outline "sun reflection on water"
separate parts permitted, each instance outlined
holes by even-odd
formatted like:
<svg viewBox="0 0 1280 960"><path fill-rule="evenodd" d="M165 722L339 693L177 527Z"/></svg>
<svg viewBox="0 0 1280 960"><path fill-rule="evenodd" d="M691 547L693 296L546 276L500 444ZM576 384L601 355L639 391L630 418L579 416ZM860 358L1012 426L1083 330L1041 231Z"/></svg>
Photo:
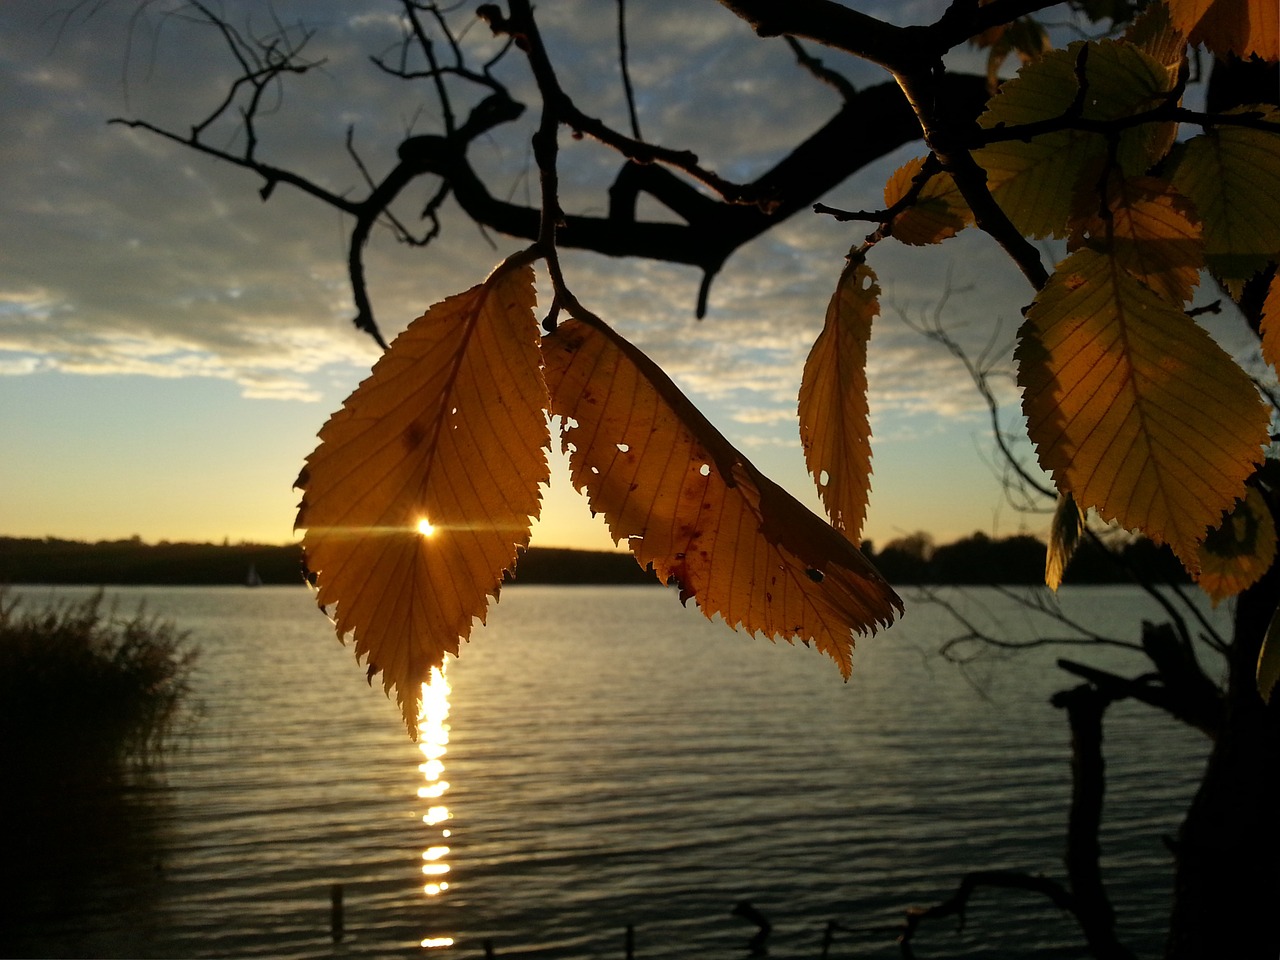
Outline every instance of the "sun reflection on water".
<svg viewBox="0 0 1280 960"><path fill-rule="evenodd" d="M425 760L418 768L427 783L418 789L418 797L432 802L421 819L427 826L434 827L447 823L451 818L450 809L440 801L450 786L442 777L445 768L442 759L447 750L449 727L447 720L449 709L448 695L451 691L442 668L433 668L430 683L423 684L418 726L419 746ZM445 842L433 842L422 854L422 872L427 881L423 887L424 894L431 899L449 889L447 878L451 868L445 860L451 849ZM420 941L423 949L453 946L452 937L429 937ZM447 841L452 833L446 826L439 833L440 840Z"/></svg>

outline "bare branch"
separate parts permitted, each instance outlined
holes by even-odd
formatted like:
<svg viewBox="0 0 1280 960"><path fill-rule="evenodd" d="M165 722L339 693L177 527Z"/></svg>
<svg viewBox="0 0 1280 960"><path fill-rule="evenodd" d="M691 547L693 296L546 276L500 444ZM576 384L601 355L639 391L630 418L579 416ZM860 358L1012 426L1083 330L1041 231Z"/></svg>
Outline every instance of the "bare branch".
<svg viewBox="0 0 1280 960"><path fill-rule="evenodd" d="M852 99L857 92L853 84L844 76L836 71L826 67L820 59L808 53L795 37L785 36L784 40L792 50L801 66L807 70L816 78L836 90L845 101Z"/></svg>
<svg viewBox="0 0 1280 960"><path fill-rule="evenodd" d="M902 956L910 960L915 957L912 943L921 923L928 920L957 915L961 927L965 926L968 904L974 893L984 887L1019 890L1041 894L1063 910L1075 913L1075 898L1060 882L1018 871L998 870L971 871L963 876L955 893L945 901L928 908L913 908L908 910L899 938Z"/></svg>
<svg viewBox="0 0 1280 960"><path fill-rule="evenodd" d="M628 63L628 47L626 33L626 23L625 0L617 0L617 8L619 64L632 132L634 139L638 141L643 141L638 119Z"/></svg>

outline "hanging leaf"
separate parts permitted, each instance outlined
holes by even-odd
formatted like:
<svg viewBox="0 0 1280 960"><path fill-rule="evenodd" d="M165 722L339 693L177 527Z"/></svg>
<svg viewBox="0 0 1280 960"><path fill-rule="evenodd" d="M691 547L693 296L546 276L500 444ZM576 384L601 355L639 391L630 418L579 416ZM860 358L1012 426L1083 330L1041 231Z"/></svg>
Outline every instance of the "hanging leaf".
<svg viewBox="0 0 1280 960"><path fill-rule="evenodd" d="M890 623L903 604L876 570L849 541L767 478L731 446L652 361L601 322L565 321L542 342L553 412L564 418L563 445L569 453L573 484L587 492L593 510L604 515L615 542L626 541L641 565L651 565L660 581L677 581L682 601L693 597L708 618L719 613L727 623L770 636L811 643L835 660L846 678L851 670L852 632L865 633Z"/></svg>
<svg viewBox="0 0 1280 960"><path fill-rule="evenodd" d="M1280 369L1280 271L1272 279L1263 305L1261 321L1261 348L1264 359L1275 369Z"/></svg>
<svg viewBox="0 0 1280 960"><path fill-rule="evenodd" d="M1086 88L1079 104L1080 116L1088 120L1109 120L1138 114L1163 102L1174 81L1166 67L1129 43L1104 41L1072 44L1065 50L1054 50L1020 70L1017 77L1005 83L978 122L986 130L1061 118L1073 108L1081 88L1076 74L1082 64ZM1077 129L1058 129L1026 139L1014 139L993 143L975 152L975 159L987 170L990 191L1017 227L1028 237L1065 237L1074 190L1088 177L1096 178L1109 153L1107 139L1100 133ZM1177 131L1173 123L1149 123L1135 126L1120 133L1115 156L1121 170L1130 177L1145 173L1169 148Z"/></svg>
<svg viewBox="0 0 1280 960"><path fill-rule="evenodd" d="M993 95L1000 85L999 71L1010 54L1016 53L1021 63L1025 64L1038 58L1050 50L1052 46L1046 30L1036 21L1028 16L990 28L973 38L972 44L981 49L989 49L987 72L988 89Z"/></svg>
<svg viewBox="0 0 1280 960"><path fill-rule="evenodd" d="M365 657L371 676L380 669L387 692L393 687L411 736L415 734L420 686L470 632L474 618L484 621L490 594L496 598L504 569L511 569L540 509L539 484L548 481L546 391L540 368L532 268L500 268L485 283L434 305L404 331L323 429L296 485L304 490L296 525L306 529L303 545L307 565L317 576L319 605L331 606L339 639L354 631L356 658Z"/></svg>
<svg viewBox="0 0 1280 960"><path fill-rule="evenodd" d="M1158 542L1167 542L1189 570L1197 570L1200 541L1244 493L1244 482L1262 458L1261 448L1267 441L1268 413L1246 375L1201 327L1179 309L1156 295L1105 253L1082 248L1062 263L1029 311L1016 352L1024 413L1043 468L1052 472L1059 491L1072 493L1081 509L1095 508L1101 517L1141 530Z"/></svg>
<svg viewBox="0 0 1280 960"><path fill-rule="evenodd" d="M1177 304L1189 301L1197 285L1204 258L1199 223L1194 217L1190 202L1175 191L1168 182L1150 177L1127 179L1116 176L1107 179L1106 217L1098 212L1099 201L1095 188L1083 190L1077 204L1083 209L1073 221L1074 230L1070 248L1075 249L1087 243L1107 252L1121 266L1165 299Z"/></svg>
<svg viewBox="0 0 1280 960"><path fill-rule="evenodd" d="M1261 492L1250 486L1246 495L1222 521L1216 529L1209 532L1200 549L1200 575L1197 582L1211 598L1214 606L1224 598L1236 595L1256 582L1269 570L1276 557L1277 537L1274 521Z"/></svg>
<svg viewBox="0 0 1280 960"><path fill-rule="evenodd" d="M932 173L912 203L892 219L892 236L901 242L911 245L926 245L940 242L955 235L972 222L972 214L949 173L939 170ZM922 176L925 158L919 157L910 161L891 175L884 188L885 208L892 208L909 195L917 179Z"/></svg>
<svg viewBox="0 0 1280 960"><path fill-rule="evenodd" d="M851 262L843 271L827 309L825 323L805 363L799 397L800 433L806 464L833 525L855 543L859 540L870 491L871 455L866 373L867 349L873 318L879 314L879 290L873 270L863 262Z"/></svg>
<svg viewBox="0 0 1280 960"><path fill-rule="evenodd" d="M1280 135L1233 125L1218 125L1189 140L1180 153L1171 178L1175 188L1193 202L1202 222L1207 262L1219 277L1246 280L1280 253ZM1280 108L1263 106L1237 108L1232 114L1256 112L1269 122L1280 123Z"/></svg>
<svg viewBox="0 0 1280 960"><path fill-rule="evenodd" d="M1259 653L1257 669L1257 683L1259 692L1264 702L1270 703L1277 683L1280 679L1280 608L1278 608L1270 623Z"/></svg>
<svg viewBox="0 0 1280 960"><path fill-rule="evenodd" d="M1280 10L1274 0L1167 0L1172 20L1194 45L1203 43L1209 51L1218 56L1234 55L1244 59L1255 55L1264 60L1280 59Z"/></svg>
<svg viewBox="0 0 1280 960"><path fill-rule="evenodd" d="M1079 509L1071 493L1059 494L1050 530L1046 558L1045 582L1054 592L1060 587L1067 567L1084 533L1084 515Z"/></svg>

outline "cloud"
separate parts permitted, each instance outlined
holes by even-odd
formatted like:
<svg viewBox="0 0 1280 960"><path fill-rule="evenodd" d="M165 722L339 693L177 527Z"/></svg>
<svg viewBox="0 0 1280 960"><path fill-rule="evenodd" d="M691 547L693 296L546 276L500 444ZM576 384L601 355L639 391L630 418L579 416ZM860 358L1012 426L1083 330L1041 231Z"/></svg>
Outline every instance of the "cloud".
<svg viewBox="0 0 1280 960"><path fill-rule="evenodd" d="M377 356L370 341L352 329L346 262L348 219L283 184L263 203L259 179L145 132L105 124L110 116L141 117L182 131L214 109L236 72L219 32L180 13L183 4L117 5L107 2L55 19L25 3L0 7L0 61L10 93L0 103L0 124L17 134L0 142L3 277L0 298L0 376L54 369L74 373L218 378L236 383L244 396L309 400L354 377ZM801 370L847 250L866 230L804 212L735 254L713 286L708 319L692 319L699 274L688 268L564 251L566 274L578 295L651 355L696 399L741 428L792 429ZM699 150L703 162L734 178L752 178L835 112L836 96L801 70L784 44L761 42L741 20L721 8L665 0L628 6L629 56L643 131L656 140ZM348 132L372 177L383 176L404 136L440 129L430 85L390 78L367 62L371 50L396 55L399 23L384 4L278 2L273 7L280 22L314 27L306 55L324 64L268 94L269 113L258 126L258 156L305 173L326 189L359 197L369 188L343 145ZM957 284L981 282L982 295L951 295L947 324L978 349L998 316L1014 320L1028 289L981 236L921 252L883 243L872 256L887 298L873 334L869 375L873 414L966 418L981 406L959 364L904 325L893 308L918 316L946 296L950 268ZM492 265L524 241L486 237L449 204L442 238L425 251L398 245L386 230L376 230L367 249L367 267L378 318L390 337L433 302L482 280ZM614 14L563 1L538 9L546 41L569 54L558 59L562 82L585 110L626 129ZM500 193L533 202L538 188L527 141L537 117L530 112L517 127L474 144L471 158ZM565 207L601 213L620 160L609 150L563 137ZM875 207L886 174L919 150L908 147L834 191L832 203ZM518 96L532 97L528 67L511 53L494 69ZM462 42L483 58L501 47L481 24L471 25ZM863 83L884 79L865 66L825 50L822 57ZM209 142L234 151L244 140L236 125L221 123L205 132ZM413 224L434 183L409 188L398 211ZM884 5L896 17L928 19L937 4ZM274 28L262 9L249 7L246 35Z"/></svg>

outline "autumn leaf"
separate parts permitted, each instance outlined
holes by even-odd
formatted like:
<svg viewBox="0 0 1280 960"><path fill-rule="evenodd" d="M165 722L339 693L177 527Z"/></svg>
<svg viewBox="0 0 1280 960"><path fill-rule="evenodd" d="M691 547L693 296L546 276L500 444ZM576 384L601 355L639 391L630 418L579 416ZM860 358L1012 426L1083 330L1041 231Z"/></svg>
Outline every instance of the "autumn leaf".
<svg viewBox="0 0 1280 960"><path fill-rule="evenodd" d="M1220 56L1235 55L1245 60L1254 55L1264 60L1276 60L1280 55L1280 10L1274 0L1167 0L1172 19L1193 45L1203 43L1210 52Z"/></svg>
<svg viewBox="0 0 1280 960"><path fill-rule="evenodd" d="M1126 179L1117 176L1107 179L1105 216L1098 209L1096 187L1082 191L1078 203L1080 209L1073 219L1073 235L1070 246L1073 250L1089 242L1113 256L1119 265L1165 299L1175 303L1189 301L1198 283L1204 259L1200 225L1188 200L1177 193L1167 181L1149 177Z"/></svg>
<svg viewBox="0 0 1280 960"><path fill-rule="evenodd" d="M1175 82L1166 67L1130 43L1103 41L1089 44L1073 43L1067 49L1052 51L1021 69L1015 78L1005 83L978 122L987 130L1065 118L1075 108L1084 120L1106 121L1138 114L1163 102ZM1033 137L998 141L975 151L975 159L986 169L991 193L1020 231L1032 237L1065 237L1074 192L1086 177L1094 177L1110 154L1107 138L1100 133L1076 128L1047 131ZM1145 173L1168 150L1176 131L1173 123L1146 123L1119 133L1114 157L1124 175L1135 176ZM1084 92L1076 75L1083 66Z"/></svg>
<svg viewBox="0 0 1280 960"><path fill-rule="evenodd" d="M870 491L871 457L866 373L867 349L873 318L879 314L879 290L873 270L863 262L851 262L843 271L827 309L825 323L805 363L799 396L800 433L806 464L833 525L855 543L860 537Z"/></svg>
<svg viewBox="0 0 1280 960"><path fill-rule="evenodd" d="M1038 58L1052 48L1046 29L1030 17L1023 17L1006 24L995 26L974 37L971 42L980 49L989 49L987 68L988 90L994 94L999 85L999 71L1009 56L1015 53L1023 64Z"/></svg>
<svg viewBox="0 0 1280 960"><path fill-rule="evenodd" d="M1173 23L1167 4L1153 3L1147 5L1140 15L1133 20L1125 31L1124 38L1166 68L1171 83L1176 82L1178 72L1186 59L1187 38Z"/></svg>
<svg viewBox="0 0 1280 960"><path fill-rule="evenodd" d="M307 566L316 574L320 607L331 607L339 639L354 631L356 656L367 660L371 676L380 669L385 690L394 689L411 736L415 734L420 686L471 631L473 619L484 621L490 594L496 597L504 570L512 567L540 508L539 485L550 477L545 453L550 441L545 412L547 396L540 368L532 267L500 268L485 283L436 304L398 336L367 378L326 423L296 485L304 490L296 525L306 529L303 545Z"/></svg>
<svg viewBox="0 0 1280 960"><path fill-rule="evenodd" d="M1280 679L1280 609L1278 609L1272 618L1259 653L1256 675L1258 690L1264 702L1270 703L1277 683Z"/></svg>
<svg viewBox="0 0 1280 960"><path fill-rule="evenodd" d="M1277 535L1274 520L1262 494L1253 487L1249 487L1246 496L1240 500L1215 530L1210 531L1200 549L1200 572L1198 583L1211 598L1214 606L1224 598L1236 595L1256 582L1270 569L1277 553Z"/></svg>
<svg viewBox="0 0 1280 960"><path fill-rule="evenodd" d="M1084 533L1084 513L1079 509L1070 493L1060 494L1051 524L1046 554L1045 583L1056 592L1061 584L1067 567Z"/></svg>
<svg viewBox="0 0 1280 960"><path fill-rule="evenodd" d="M1176 189L1193 202L1203 223L1206 260L1217 276L1244 281L1280 254L1280 134L1226 124L1208 127L1204 133L1189 140L1179 153L1171 179ZM1247 107L1234 110L1230 114L1258 113L1264 120L1280 124L1280 107Z"/></svg>
<svg viewBox="0 0 1280 960"><path fill-rule="evenodd" d="M1264 359L1275 369L1280 369L1280 271L1271 280L1263 306L1260 329L1261 333L1261 348Z"/></svg>
<svg viewBox="0 0 1280 960"><path fill-rule="evenodd" d="M909 245L924 245L937 243L953 236L972 222L972 214L950 174L938 169L930 175L915 197L914 202L893 217L891 231L893 238ZM909 196L924 168L925 158L918 156L891 174L884 188L885 207L891 209Z"/></svg>
<svg viewBox="0 0 1280 960"><path fill-rule="evenodd" d="M1016 352L1029 435L1037 447L1041 465L1052 473L1060 491L1071 493L1081 509L1095 508L1102 518L1145 531L1155 541L1168 543L1189 570L1197 570L1200 541L1244 493L1244 482L1262 458L1261 446L1267 442L1268 413L1246 375L1194 320L1139 282L1114 258L1093 249L1081 249L1062 263L1029 311Z"/></svg>
<svg viewBox="0 0 1280 960"><path fill-rule="evenodd" d="M562 442L569 455L573 485L586 491L593 510L604 515L615 542L626 541L641 565L652 565L659 580L678 582L682 601L693 597L706 615L720 614L727 623L770 636L811 643L835 660L846 678L851 672L852 632L871 632L892 621L902 602L875 569L847 539L760 473L705 418L651 360L601 322L575 319L563 323L542 342L553 412L564 419Z"/></svg>

